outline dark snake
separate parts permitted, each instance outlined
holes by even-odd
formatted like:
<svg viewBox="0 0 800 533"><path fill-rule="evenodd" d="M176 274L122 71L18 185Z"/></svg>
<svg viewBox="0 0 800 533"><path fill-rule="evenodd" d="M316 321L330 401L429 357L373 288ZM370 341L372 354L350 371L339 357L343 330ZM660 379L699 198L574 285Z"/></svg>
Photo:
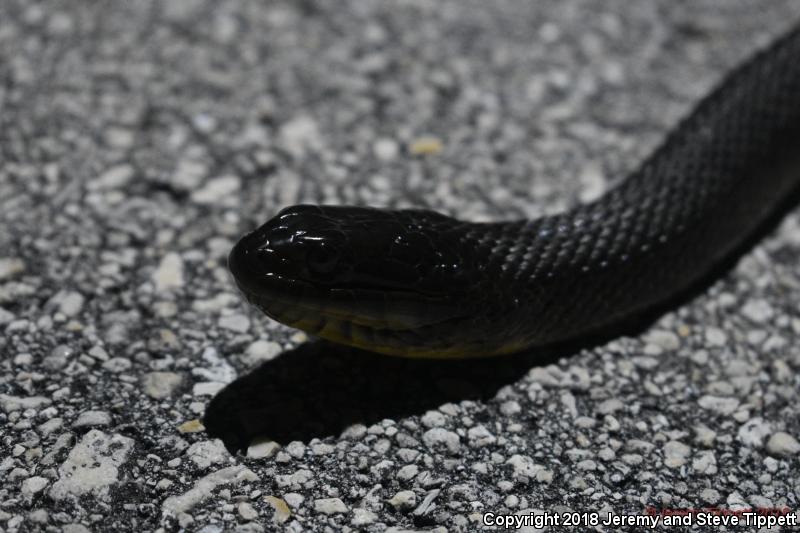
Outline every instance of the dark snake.
<svg viewBox="0 0 800 533"><path fill-rule="evenodd" d="M427 210L393 210L362 207L298 205L286 208L237 243L229 255L229 267L244 296L271 318L329 340L385 354L420 357L469 357L503 354L566 341L624 321L657 307L709 274L759 229L800 184L800 31L797 27L729 74L667 137L661 146L631 175L594 202L578 205L563 213L532 220L472 223Z"/></svg>

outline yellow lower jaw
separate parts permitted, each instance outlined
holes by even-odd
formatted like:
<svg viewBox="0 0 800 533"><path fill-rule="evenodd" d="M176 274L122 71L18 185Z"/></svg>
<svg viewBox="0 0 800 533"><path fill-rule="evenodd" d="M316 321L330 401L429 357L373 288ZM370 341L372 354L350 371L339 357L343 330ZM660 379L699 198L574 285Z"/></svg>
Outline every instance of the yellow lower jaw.
<svg viewBox="0 0 800 533"><path fill-rule="evenodd" d="M338 320L328 318L320 330L320 320L301 319L289 325L311 334L323 338L332 342L382 354L409 358L432 359L457 359L476 358L505 355L521 351L528 347L526 343L516 341L508 343L489 352L481 350L481 347L466 345L454 345L443 348L419 346L406 346L376 345L373 339L365 338L357 328L350 328L350 336L344 335L344 329Z"/></svg>

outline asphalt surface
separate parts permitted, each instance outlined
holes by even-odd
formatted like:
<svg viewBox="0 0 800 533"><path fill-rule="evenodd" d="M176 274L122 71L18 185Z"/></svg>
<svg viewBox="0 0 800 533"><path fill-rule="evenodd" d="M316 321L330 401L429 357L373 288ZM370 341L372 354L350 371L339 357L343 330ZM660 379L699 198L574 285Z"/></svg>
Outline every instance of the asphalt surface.
<svg viewBox="0 0 800 533"><path fill-rule="evenodd" d="M800 19L800 3L789 0L651 1L441 1L109 2L4 0L0 5L0 475L0 531L204 531L475 531L486 514L585 513L580 520L707 508L800 510L800 209L795 209L727 274L641 331L557 353L453 364L408 361L356 353L313 342L251 310L235 291L224 261L236 238L288 204L301 202L428 207L473 220L542 215L597 196L637 165L706 91L740 60ZM642 530L590 524L580 530ZM722 530L695 523L683 530Z"/></svg>

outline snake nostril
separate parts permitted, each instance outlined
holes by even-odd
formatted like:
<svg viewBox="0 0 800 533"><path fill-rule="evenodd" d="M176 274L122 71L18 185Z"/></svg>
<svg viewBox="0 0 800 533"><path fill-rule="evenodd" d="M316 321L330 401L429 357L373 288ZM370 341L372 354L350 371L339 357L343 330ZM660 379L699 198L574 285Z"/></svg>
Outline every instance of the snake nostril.
<svg viewBox="0 0 800 533"><path fill-rule="evenodd" d="M267 242L262 231L256 231L248 234L241 238L232 249L228 257L228 266L235 279L241 283L245 283L250 282L257 278L268 267L265 255L266 255L265 242Z"/></svg>

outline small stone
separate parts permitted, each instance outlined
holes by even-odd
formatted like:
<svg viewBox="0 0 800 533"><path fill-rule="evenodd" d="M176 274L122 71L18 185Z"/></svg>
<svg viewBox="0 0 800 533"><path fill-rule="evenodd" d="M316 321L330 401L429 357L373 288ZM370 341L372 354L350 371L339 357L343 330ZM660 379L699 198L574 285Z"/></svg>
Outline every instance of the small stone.
<svg viewBox="0 0 800 533"><path fill-rule="evenodd" d="M0 306L0 325L7 324L11 322L15 319L15 315Z"/></svg>
<svg viewBox="0 0 800 533"><path fill-rule="evenodd" d="M281 141L289 152L296 156L301 156L310 151L318 150L324 144L316 122L310 116L302 115L289 120L280 127L279 136Z"/></svg>
<svg viewBox="0 0 800 533"><path fill-rule="evenodd" d="M21 492L24 498L29 501L37 494L43 490L49 483L48 479L38 476L34 476L23 481L21 488Z"/></svg>
<svg viewBox="0 0 800 533"><path fill-rule="evenodd" d="M446 422L446 418L444 414L438 411L428 411L422 416L421 421L424 426L428 428L440 427L444 426Z"/></svg>
<svg viewBox="0 0 800 533"><path fill-rule="evenodd" d="M240 314L235 314L231 315L227 315L220 317L218 323L221 328L230 330L239 333L246 333L250 328L250 320L246 315Z"/></svg>
<svg viewBox="0 0 800 533"><path fill-rule="evenodd" d="M181 384L183 380L182 375L172 372L150 372L143 376L141 382L143 391L152 398L160 400L170 397Z"/></svg>
<svg viewBox="0 0 800 533"><path fill-rule="evenodd" d="M413 464L409 465L406 465L400 468L397 473L396 477L401 480L408 481L414 477L418 474L419 470L417 466Z"/></svg>
<svg viewBox="0 0 800 533"><path fill-rule="evenodd" d="M292 441L286 445L285 450L293 457L297 459L301 459L305 454L306 450L306 446L302 442L298 441Z"/></svg>
<svg viewBox="0 0 800 533"><path fill-rule="evenodd" d="M760 300L748 300L741 309L742 314L755 323L764 323L770 320L774 315L773 309L767 301L759 299Z"/></svg>
<svg viewBox="0 0 800 533"><path fill-rule="evenodd" d="M731 510L742 510L751 508L747 502L746 502L739 492L735 491L728 495L726 502Z"/></svg>
<svg viewBox="0 0 800 533"><path fill-rule="evenodd" d="M383 161L390 161L395 159L399 153L399 146L394 140L386 138L377 139L373 144L373 152L377 158Z"/></svg>
<svg viewBox="0 0 800 533"><path fill-rule="evenodd" d="M398 491L391 499L390 498L387 502L396 509L401 510L408 510L412 508L416 505L416 494L410 490Z"/></svg>
<svg viewBox="0 0 800 533"><path fill-rule="evenodd" d="M73 428L90 427L100 427L110 425L112 420L110 414L104 411L94 410L89 410L80 414L77 419L72 425Z"/></svg>
<svg viewBox="0 0 800 533"><path fill-rule="evenodd" d="M195 191L191 195L191 199L194 203L211 205L218 204L223 199L228 198L237 194L241 186L240 178L233 175L228 175L209 180L203 187Z"/></svg>
<svg viewBox="0 0 800 533"><path fill-rule="evenodd" d="M183 260L179 254L172 252L166 254L162 259L157 269L153 272L152 279L158 292L165 291L182 287L184 283L183 274Z"/></svg>
<svg viewBox="0 0 800 533"><path fill-rule="evenodd" d="M707 410L713 411L721 415L726 416L731 414L735 411L739 404L738 400L734 398L720 397L709 395L705 395L698 399L698 404L703 408Z"/></svg>
<svg viewBox="0 0 800 533"><path fill-rule="evenodd" d="M771 455L780 456L792 456L800 453L800 443L790 434L783 432L776 432L771 436L766 445L766 449Z"/></svg>
<svg viewBox="0 0 800 533"><path fill-rule="evenodd" d="M183 423L177 428L180 433L196 433L201 432L205 430L205 428L201 421L197 419L194 419Z"/></svg>
<svg viewBox="0 0 800 533"><path fill-rule="evenodd" d="M254 366L273 359L279 355L282 351L281 345L272 341L257 340L248 346L242 359L249 366Z"/></svg>
<svg viewBox="0 0 800 533"><path fill-rule="evenodd" d="M715 504L720 500L721 496L717 490L713 489L704 489L700 495L704 502L711 504Z"/></svg>
<svg viewBox="0 0 800 533"><path fill-rule="evenodd" d="M259 439L252 442L247 449L247 457L256 459L269 458L273 456L280 449L280 445L276 442L266 439Z"/></svg>
<svg viewBox="0 0 800 533"><path fill-rule="evenodd" d="M708 327L705 332L705 337L708 344L712 346L724 346L727 342L727 336L724 331L720 329L712 327Z"/></svg>
<svg viewBox="0 0 800 533"><path fill-rule="evenodd" d="M500 412L506 416L510 416L521 412L521 407L518 402L513 400L508 401L504 402L500 405Z"/></svg>
<svg viewBox="0 0 800 533"><path fill-rule="evenodd" d="M476 425L468 430L467 435L468 440L471 446L479 448L495 443L497 439L482 425Z"/></svg>
<svg viewBox="0 0 800 533"><path fill-rule="evenodd" d="M218 382L201 382L197 383L193 386L192 393L195 396L214 396L222 390L226 385L226 383Z"/></svg>
<svg viewBox="0 0 800 533"><path fill-rule="evenodd" d="M379 517L373 512L367 509L363 508L354 508L353 511L353 517L351 521L351 525L358 527L367 525L375 522Z"/></svg>
<svg viewBox="0 0 800 533"><path fill-rule="evenodd" d="M47 436L59 429L63 426L63 419L59 417L55 417L39 425L38 430L43 436Z"/></svg>
<svg viewBox="0 0 800 533"><path fill-rule="evenodd" d="M273 521L277 523L285 523L291 516L291 512L285 500L274 496L269 495L264 497L264 500L274 509Z"/></svg>
<svg viewBox="0 0 800 533"><path fill-rule="evenodd" d="M444 446L449 452L454 454L458 452L460 448L460 437L455 433L439 427L430 429L424 433L422 439L426 446L431 449L434 449L440 446Z"/></svg>
<svg viewBox="0 0 800 533"><path fill-rule="evenodd" d="M34 410L51 403L51 399L42 396L24 397L16 397L5 394L0 394L0 405L4 411L9 412L20 410L34 409Z"/></svg>
<svg viewBox="0 0 800 533"><path fill-rule="evenodd" d="M80 293L72 291L60 293L53 299L58 306L58 310L67 317L73 317L79 314L83 307L85 299Z"/></svg>
<svg viewBox="0 0 800 533"><path fill-rule="evenodd" d="M711 447L713 444L717 436L716 432L715 432L706 426L702 425L697 425L694 429L696 435L694 440L701 445L707 447Z"/></svg>
<svg viewBox="0 0 800 533"><path fill-rule="evenodd" d="M314 500L314 509L318 512L328 515L343 513L347 513L348 509L341 499L337 498L323 498Z"/></svg>
<svg viewBox="0 0 800 533"><path fill-rule="evenodd" d="M186 454L200 469L207 469L210 465L222 463L228 459L229 455L221 440L215 439L193 443L187 450Z"/></svg>
<svg viewBox="0 0 800 533"><path fill-rule="evenodd" d="M671 468L677 468L685 464L688 457L691 452L691 448L688 446L678 441L668 441L664 446L663 450L664 452L664 464Z"/></svg>
<svg viewBox="0 0 800 533"><path fill-rule="evenodd" d="M0 281L12 278L25 271L25 264L21 259L4 257L6 258L0 258Z"/></svg>
<svg viewBox="0 0 800 533"><path fill-rule="evenodd" d="M304 496L297 493L292 492L284 494L284 498L286 502L291 508L295 509L299 509L302 505L305 500Z"/></svg>
<svg viewBox="0 0 800 533"><path fill-rule="evenodd" d="M698 453L692 463L692 467L698 474L712 475L717 473L717 467L716 458L713 451L707 450Z"/></svg>
<svg viewBox="0 0 800 533"><path fill-rule="evenodd" d="M324 443L317 442L310 445L311 450L314 455L325 455L330 454L334 452L336 448L332 444ZM387 444L390 442L386 439Z"/></svg>
<svg viewBox="0 0 800 533"><path fill-rule="evenodd" d="M275 477L275 481L279 487L287 487L293 490L296 490L313 479L313 473L309 470L305 469L301 469L289 475L279 475Z"/></svg>
<svg viewBox="0 0 800 533"><path fill-rule="evenodd" d="M544 467L535 463L531 457L525 455L515 454L506 461L506 464L511 465L513 469L515 479L519 481L526 482L531 479L537 479L542 471L544 470Z"/></svg>
<svg viewBox="0 0 800 533"><path fill-rule="evenodd" d="M135 171L133 167L127 164L124 164L111 167L97 178L88 183L89 190L110 190L119 188L129 182L134 175Z"/></svg>
<svg viewBox="0 0 800 533"><path fill-rule="evenodd" d="M435 155L441 152L443 148L441 140L434 137L421 137L412 141L409 147L409 152L413 155Z"/></svg>
<svg viewBox="0 0 800 533"><path fill-rule="evenodd" d="M604 401L598 405L596 409L598 413L605 415L611 414L623 408L624 405L619 399L613 398Z"/></svg>
<svg viewBox="0 0 800 533"><path fill-rule="evenodd" d="M108 361L109 357L106 351L100 345L92 347L88 352L88 355L99 361Z"/></svg>
<svg viewBox="0 0 800 533"><path fill-rule="evenodd" d="M246 502L240 502L237 508L239 515L245 520L250 521L256 519L259 515L257 511L253 507L250 503Z"/></svg>
<svg viewBox="0 0 800 533"><path fill-rule="evenodd" d="M772 429L769 423L765 422L761 417L754 417L740 427L738 433L738 437L741 442L746 445L752 447L760 448L763 444L765 438L772 433Z"/></svg>
<svg viewBox="0 0 800 533"><path fill-rule="evenodd" d="M641 464L643 461L643 457L639 454L624 454L621 458L624 463L635 466Z"/></svg>
<svg viewBox="0 0 800 533"><path fill-rule="evenodd" d="M113 373L121 373L126 371L130 369L132 365L131 361L125 358L121 357L113 357L103 363L102 366L104 369L109 371Z"/></svg>
<svg viewBox="0 0 800 533"><path fill-rule="evenodd" d="M676 351L680 346L680 341L678 336L674 332L663 330L653 330L644 337L645 342L653 344L659 347L663 350L670 351Z"/></svg>
<svg viewBox="0 0 800 533"><path fill-rule="evenodd" d="M56 372L64 368L68 362L68 358L72 356L74 352L68 345L58 345L51 350L50 354L42 360L42 365L49 370Z"/></svg>
<svg viewBox="0 0 800 533"><path fill-rule="evenodd" d="M72 524L65 524L61 530L62 533L93 533L88 528L81 524L74 523Z"/></svg>
<svg viewBox="0 0 800 533"><path fill-rule="evenodd" d="M597 456L604 461L612 461L617 458L617 454L610 448L607 446L598 452L597 451Z"/></svg>

